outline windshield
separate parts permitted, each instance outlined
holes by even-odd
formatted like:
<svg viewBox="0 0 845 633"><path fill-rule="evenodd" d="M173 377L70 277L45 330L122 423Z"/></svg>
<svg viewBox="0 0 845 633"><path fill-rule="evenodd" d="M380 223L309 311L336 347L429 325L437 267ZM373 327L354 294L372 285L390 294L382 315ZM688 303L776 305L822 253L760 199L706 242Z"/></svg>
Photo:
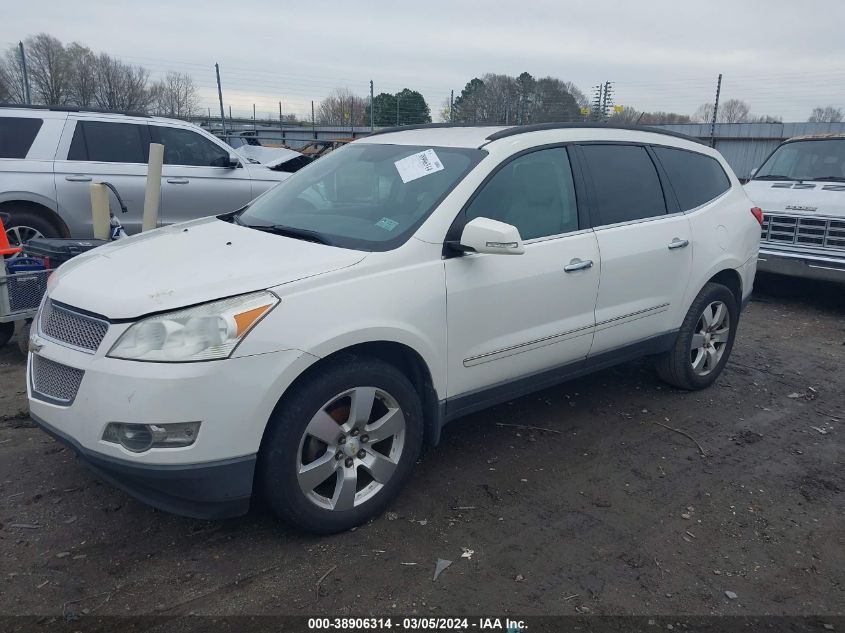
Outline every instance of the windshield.
<svg viewBox="0 0 845 633"><path fill-rule="evenodd" d="M336 150L301 170L254 201L238 218L238 223L259 227L276 227L288 229L287 234L307 233L329 244L362 250L390 250L405 242L436 206L486 153L478 149L355 143Z"/></svg>
<svg viewBox="0 0 845 633"><path fill-rule="evenodd" d="M845 181L845 138L787 142L778 147L756 174L754 179L835 180Z"/></svg>

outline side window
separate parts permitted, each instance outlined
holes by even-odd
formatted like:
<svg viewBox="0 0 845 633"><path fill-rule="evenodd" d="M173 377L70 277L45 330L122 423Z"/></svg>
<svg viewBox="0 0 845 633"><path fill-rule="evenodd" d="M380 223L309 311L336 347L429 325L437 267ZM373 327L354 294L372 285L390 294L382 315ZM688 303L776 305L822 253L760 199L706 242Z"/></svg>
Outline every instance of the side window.
<svg viewBox="0 0 845 633"><path fill-rule="evenodd" d="M228 166L229 153L225 150L196 132L185 129L161 126L153 126L153 133L157 138L157 142L164 144L164 163L168 165L195 166L207 166L224 167Z"/></svg>
<svg viewBox="0 0 845 633"><path fill-rule="evenodd" d="M77 121L74 134L68 155L68 160L125 163L147 163L148 147L146 125L137 124L90 121Z"/></svg>
<svg viewBox="0 0 845 633"><path fill-rule="evenodd" d="M640 146L628 145L594 144L581 147L593 184L598 217L593 219L593 225L605 225L659 216L666 213L666 204L657 171L646 149Z"/></svg>
<svg viewBox="0 0 845 633"><path fill-rule="evenodd" d="M578 219L575 192L567 150L563 148L550 148L521 156L504 165L484 186L466 210L466 221L482 216L516 226L522 238L526 240L574 231L578 229Z"/></svg>
<svg viewBox="0 0 845 633"><path fill-rule="evenodd" d="M663 147L652 147L667 174L677 197L682 211L686 211L697 207L719 196L730 188L730 181L718 161L708 156L694 152Z"/></svg>
<svg viewBox="0 0 845 633"><path fill-rule="evenodd" d="M0 158L16 158L21 159L26 158L27 154L35 139L37 134L43 123L43 119L23 117L1 117L0 122Z"/></svg>

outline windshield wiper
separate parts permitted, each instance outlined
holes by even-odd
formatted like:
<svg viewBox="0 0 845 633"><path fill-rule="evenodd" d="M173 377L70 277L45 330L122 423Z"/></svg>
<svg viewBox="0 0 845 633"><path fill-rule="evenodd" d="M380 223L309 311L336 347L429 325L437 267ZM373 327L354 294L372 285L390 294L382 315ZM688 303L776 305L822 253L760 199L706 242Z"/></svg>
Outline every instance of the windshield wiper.
<svg viewBox="0 0 845 633"><path fill-rule="evenodd" d="M756 176L752 180L779 180L794 181L798 181L799 179L793 177L782 175L772 175L766 174L768 175Z"/></svg>
<svg viewBox="0 0 845 633"><path fill-rule="evenodd" d="M841 182L845 182L845 177L841 176L823 176L810 179L813 181L828 181Z"/></svg>
<svg viewBox="0 0 845 633"><path fill-rule="evenodd" d="M314 231L281 225L252 225L242 224L246 227L279 235L326 245L334 246L333 242L320 233Z"/></svg>

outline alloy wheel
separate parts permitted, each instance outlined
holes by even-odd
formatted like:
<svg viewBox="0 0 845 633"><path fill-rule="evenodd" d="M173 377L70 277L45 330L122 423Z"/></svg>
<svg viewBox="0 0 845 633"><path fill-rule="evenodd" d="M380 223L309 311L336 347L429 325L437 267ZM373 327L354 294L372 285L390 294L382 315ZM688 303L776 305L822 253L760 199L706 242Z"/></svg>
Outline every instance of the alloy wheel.
<svg viewBox="0 0 845 633"><path fill-rule="evenodd" d="M728 307L722 301L713 301L707 305L699 318L691 339L690 350L690 359L694 371L700 376L705 376L712 372L718 365L724 353L730 337L730 315Z"/></svg>
<svg viewBox="0 0 845 633"><path fill-rule="evenodd" d="M301 490L310 502L321 508L336 511L350 510L372 499L390 480L397 468L404 448L406 425L405 417L396 399L382 389L362 386L353 388L337 395L323 405L311 418L300 441L297 463L297 479Z"/></svg>
<svg viewBox="0 0 845 633"><path fill-rule="evenodd" d="M44 237L42 233L36 229L25 225L19 225L6 228L6 235L11 246L15 247L20 246L25 242L31 239Z"/></svg>

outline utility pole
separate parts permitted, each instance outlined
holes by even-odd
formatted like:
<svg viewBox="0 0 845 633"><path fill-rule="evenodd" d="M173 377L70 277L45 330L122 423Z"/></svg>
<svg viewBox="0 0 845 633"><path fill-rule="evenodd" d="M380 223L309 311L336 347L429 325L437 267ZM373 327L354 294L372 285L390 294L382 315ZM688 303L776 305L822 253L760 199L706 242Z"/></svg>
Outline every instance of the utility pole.
<svg viewBox="0 0 845 633"><path fill-rule="evenodd" d="M399 114L399 103L400 93L397 93L396 98L396 125L398 128L400 119Z"/></svg>
<svg viewBox="0 0 845 633"><path fill-rule="evenodd" d="M220 111L221 121L224 140L228 141L223 103L219 64L215 63L216 76ZM230 107L230 119L231 117L231 105Z"/></svg>
<svg viewBox="0 0 845 633"><path fill-rule="evenodd" d="M312 131L314 139L317 139L317 136L315 124L315 117L314 102L312 99L311 104L311 111L312 127Z"/></svg>
<svg viewBox="0 0 845 633"><path fill-rule="evenodd" d="M715 128L717 117L719 103L721 83L722 79L722 75L721 72L718 76L716 94L712 119L711 124L710 139L710 143L711 147L715 148Z"/></svg>
<svg viewBox="0 0 845 633"><path fill-rule="evenodd" d="M370 86L370 122L371 134L374 130L374 87L373 80L370 80L369 84Z"/></svg>
<svg viewBox="0 0 845 633"><path fill-rule="evenodd" d="M350 136L354 139L354 97L350 97L350 112L349 116L350 122Z"/></svg>
<svg viewBox="0 0 845 633"><path fill-rule="evenodd" d="M603 121L607 122L610 109L613 105L613 82L607 80L604 85L604 94L602 111L602 115Z"/></svg>
<svg viewBox="0 0 845 633"><path fill-rule="evenodd" d="M282 104L280 100L278 104L279 106L279 115L280 137L280 142L283 146L284 142L284 130L283 125Z"/></svg>
<svg viewBox="0 0 845 633"><path fill-rule="evenodd" d="M454 122L454 90L453 88L450 92L450 99L449 116L450 122Z"/></svg>
<svg viewBox="0 0 845 633"><path fill-rule="evenodd" d="M592 117L594 121L599 121L602 106L603 92L603 84L598 85L593 87L594 95L593 93L592 110Z"/></svg>
<svg viewBox="0 0 845 633"><path fill-rule="evenodd" d="M26 63L26 56L23 42L19 41L20 60L23 80L24 86L23 84L25 100L27 104L32 104L28 73Z"/></svg>
<svg viewBox="0 0 845 633"><path fill-rule="evenodd" d="M253 104L253 131L255 132L257 128L256 123L256 106L257 105Z"/></svg>

